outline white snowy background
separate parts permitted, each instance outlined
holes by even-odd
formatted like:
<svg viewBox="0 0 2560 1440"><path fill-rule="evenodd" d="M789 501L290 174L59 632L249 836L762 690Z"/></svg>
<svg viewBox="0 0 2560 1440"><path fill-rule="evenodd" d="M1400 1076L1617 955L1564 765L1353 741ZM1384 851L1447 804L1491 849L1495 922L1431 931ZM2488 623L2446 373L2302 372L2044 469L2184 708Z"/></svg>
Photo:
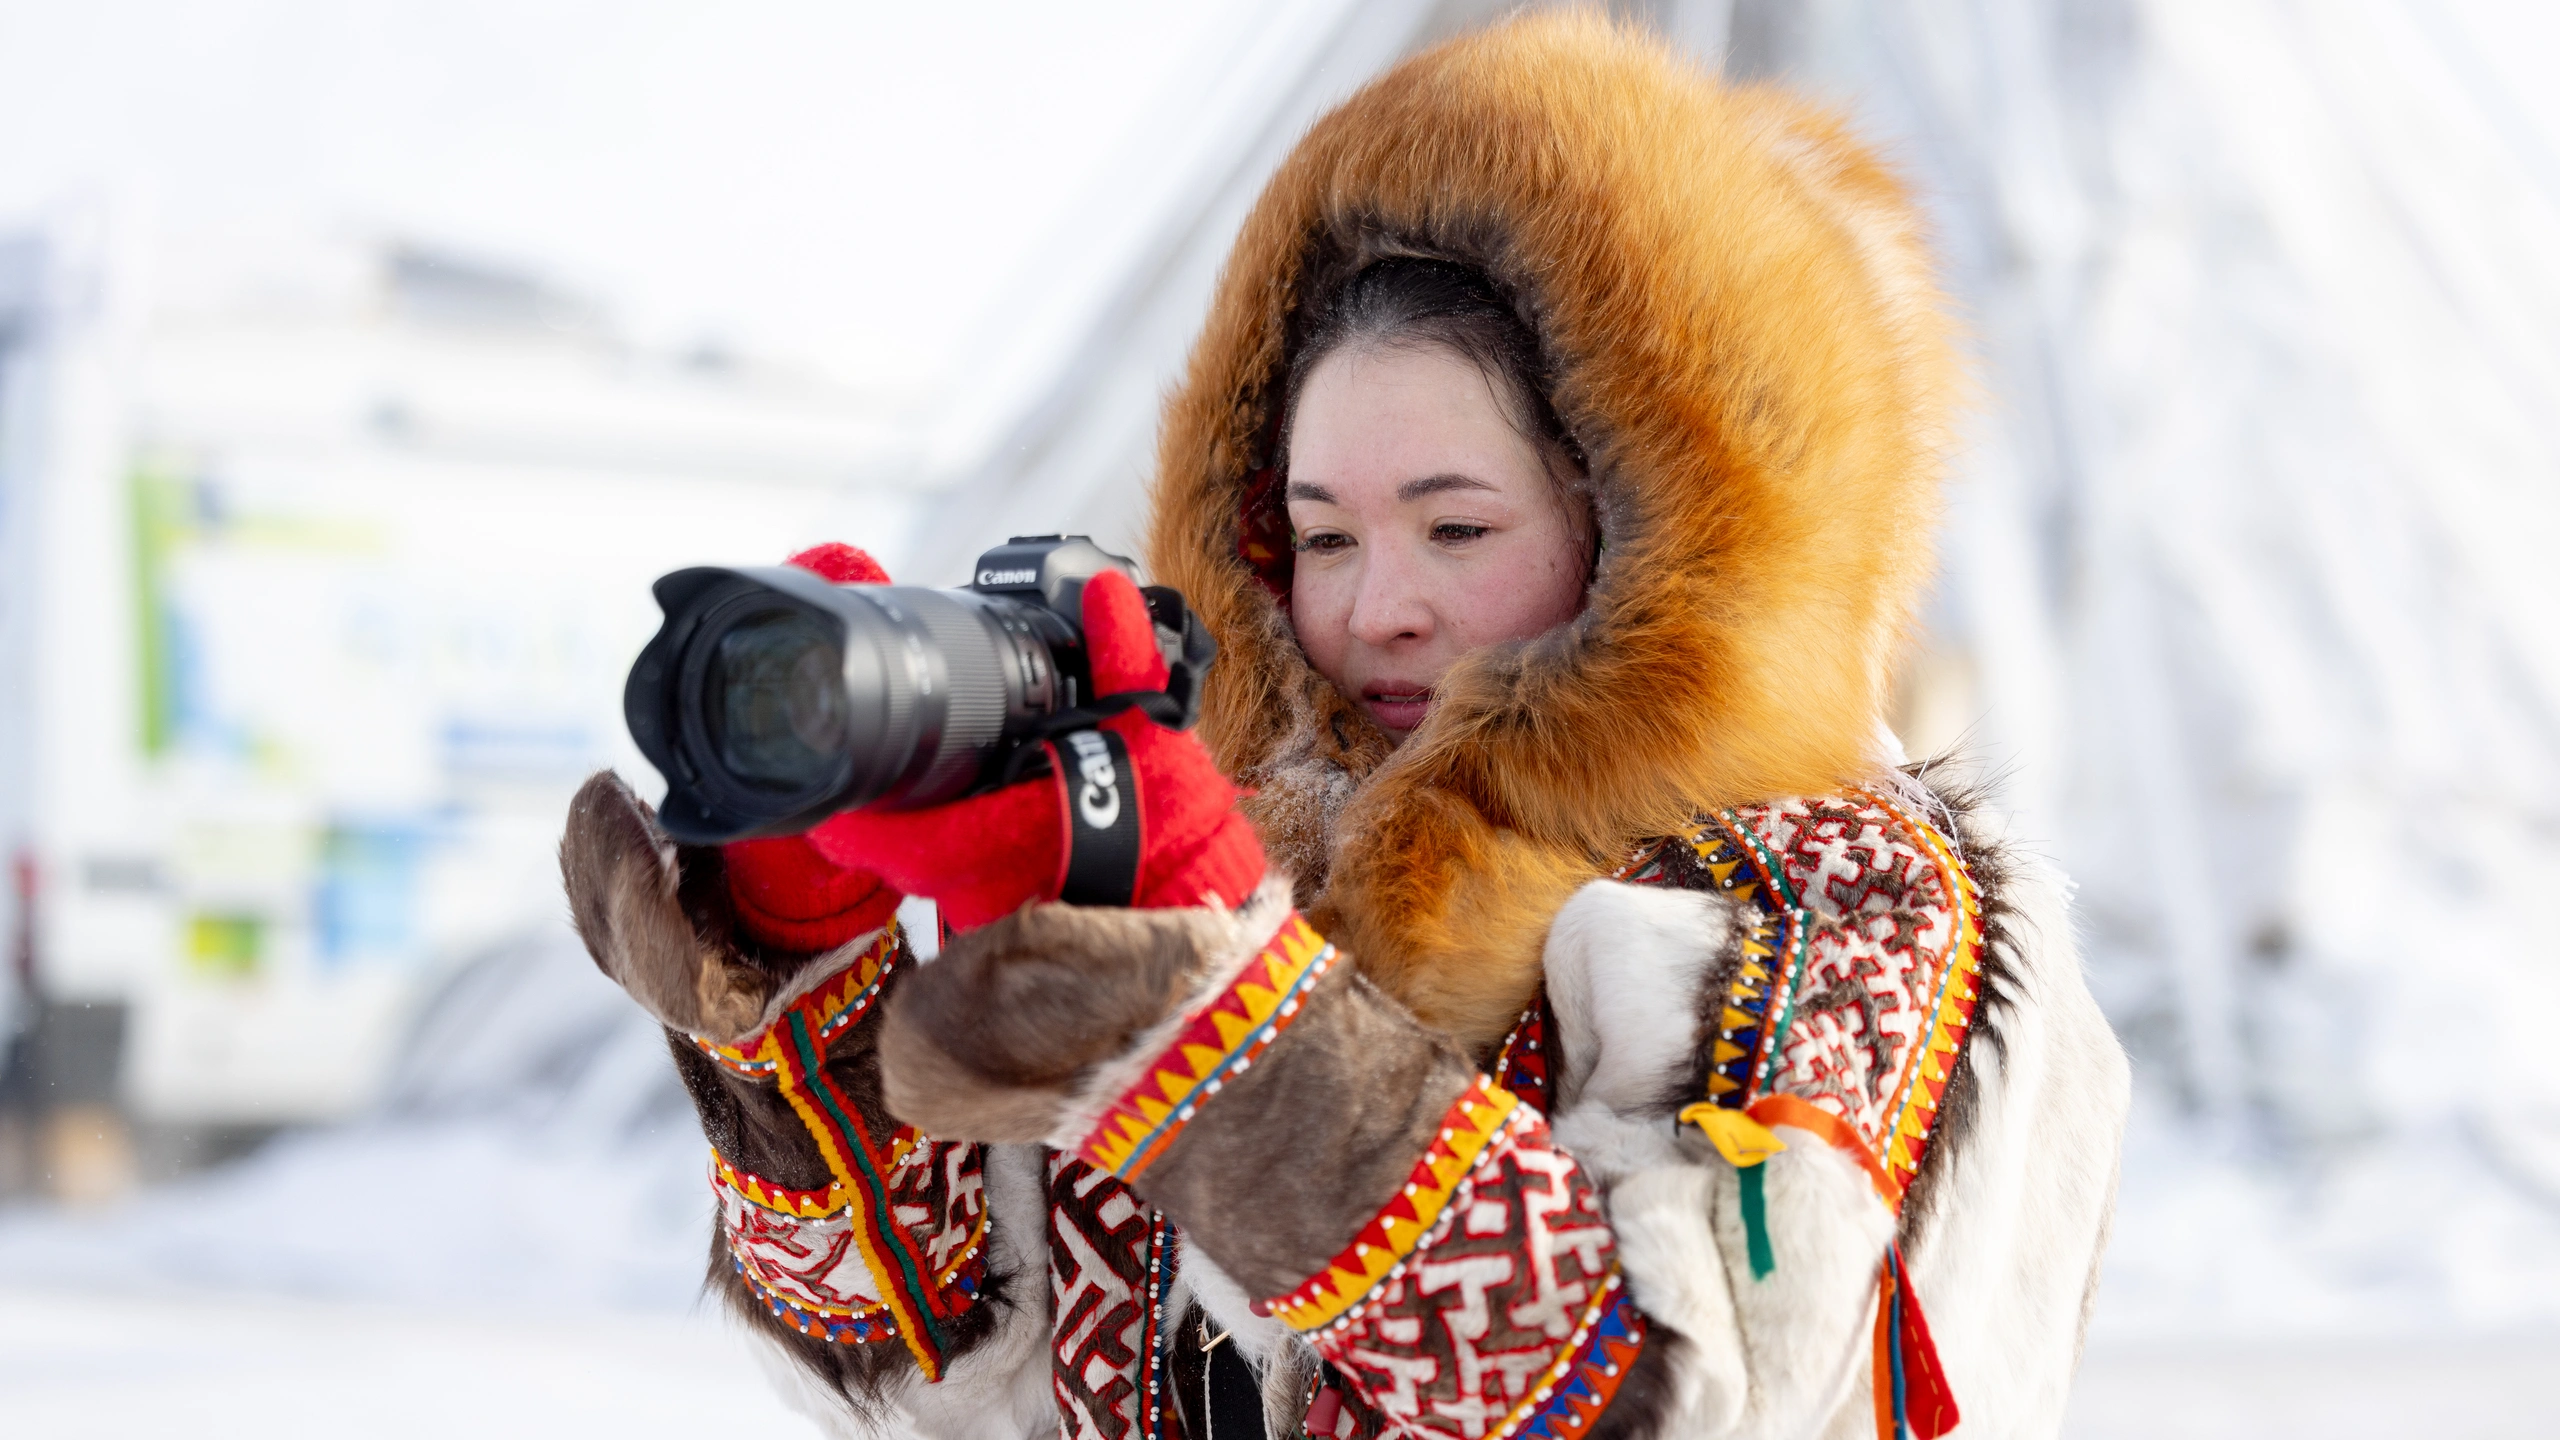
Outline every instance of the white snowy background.
<svg viewBox="0 0 2560 1440"><path fill-rule="evenodd" d="M1960 464L1928 648L1909 676L1904 724L1922 742L1960 738L2078 878L2092 980L2138 1061L2141 1106L2071 1434L2546 1434L2560 1324L2560 637L2560 22L2551 6L2489 3L1759 3L1650 10L1741 72L1800 83L1857 113L1926 196L1979 354L1985 402ZM1252 15L1189 5L898 7L616 4L0 3L0 217L101 196L186 218L215 248L314 223L446 238L579 277L641 344L725 343L805 363L902 404L949 408L987 348L1092 274L1102 186L1198 140L1170 121L1260 54ZM0 1215L0 1426L11 1433L384 1434L698 1433L711 1424L795 1433L698 1295L706 1235L701 1143L652 1030L600 980L550 916L471 965L421 1021L383 1111L95 1212Z"/></svg>

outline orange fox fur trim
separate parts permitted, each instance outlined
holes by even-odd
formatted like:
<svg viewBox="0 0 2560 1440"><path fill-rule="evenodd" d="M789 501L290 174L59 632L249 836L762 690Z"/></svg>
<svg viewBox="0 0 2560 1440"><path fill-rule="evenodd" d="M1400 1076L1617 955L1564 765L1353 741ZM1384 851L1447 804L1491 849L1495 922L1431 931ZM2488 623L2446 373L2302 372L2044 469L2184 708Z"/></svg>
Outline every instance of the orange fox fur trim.
<svg viewBox="0 0 2560 1440"><path fill-rule="evenodd" d="M1242 230L1163 426L1147 553L1154 576L1188 594L1224 646L1207 693L1202 733L1227 771L1261 792L1248 806L1311 916L1421 1017L1480 1049L1498 1038L1536 989L1545 931L1558 905L1638 838L1670 832L1699 809L1818 791L1869 773L1891 656L1927 575L1944 435L1959 371L1912 207L1899 183L1831 117L1770 89L1727 87L1641 35L1584 14L1521 18L1411 58L1318 122L1273 177ZM1429 719L1398 748L1306 665L1283 611L1237 553L1246 482L1266 464L1293 313L1304 291L1388 254L1446 258L1482 267L1512 298L1548 350L1557 412L1588 454L1603 552L1584 615L1554 633L1472 655L1441 679Z"/></svg>

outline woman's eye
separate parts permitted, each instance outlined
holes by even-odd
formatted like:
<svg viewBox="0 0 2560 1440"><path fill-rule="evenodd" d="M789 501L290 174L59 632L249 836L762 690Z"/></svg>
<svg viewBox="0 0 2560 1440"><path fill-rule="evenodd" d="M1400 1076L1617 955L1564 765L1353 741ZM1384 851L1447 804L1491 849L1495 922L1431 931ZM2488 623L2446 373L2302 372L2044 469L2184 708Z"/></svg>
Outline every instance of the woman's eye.
<svg viewBox="0 0 2560 1440"><path fill-rule="evenodd" d="M1432 527L1432 538L1439 543L1461 543L1478 538L1489 532L1491 526L1456 522L1443 522Z"/></svg>
<svg viewBox="0 0 2560 1440"><path fill-rule="evenodd" d="M1300 534L1293 537L1293 548L1300 552L1332 553L1348 547L1351 543L1350 537L1339 532L1318 532L1311 534Z"/></svg>

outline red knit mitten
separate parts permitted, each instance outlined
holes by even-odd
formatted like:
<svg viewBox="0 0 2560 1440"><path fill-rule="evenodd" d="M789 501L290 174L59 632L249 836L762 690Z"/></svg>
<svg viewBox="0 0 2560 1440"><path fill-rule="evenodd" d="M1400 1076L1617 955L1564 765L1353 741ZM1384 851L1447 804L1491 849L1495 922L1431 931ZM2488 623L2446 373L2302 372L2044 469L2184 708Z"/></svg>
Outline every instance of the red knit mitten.
<svg viewBox="0 0 2560 1440"><path fill-rule="evenodd" d="M1032 901L1056 899L1069 890L1070 866L1083 870L1102 854L1136 856L1134 881L1120 871L1128 906L1150 908L1239 903L1258 885L1266 868L1259 840L1234 805L1239 795L1196 739L1131 710L1050 743L1051 773L994 792L915 812L855 811L833 817L808 833L817 851L840 865L876 872L895 888L935 899L954 930L972 929ZM1112 570L1085 584L1082 611L1094 691L1098 697L1165 688L1168 674L1143 597L1129 577Z"/></svg>
<svg viewBox="0 0 2560 1440"><path fill-rule="evenodd" d="M904 896L875 872L838 863L813 846L806 834L736 842L722 847L730 894L741 928L758 941L792 950L819 951L833 948L889 922ZM801 551L787 561L836 584L889 583L889 575L869 554L852 546L832 543Z"/></svg>

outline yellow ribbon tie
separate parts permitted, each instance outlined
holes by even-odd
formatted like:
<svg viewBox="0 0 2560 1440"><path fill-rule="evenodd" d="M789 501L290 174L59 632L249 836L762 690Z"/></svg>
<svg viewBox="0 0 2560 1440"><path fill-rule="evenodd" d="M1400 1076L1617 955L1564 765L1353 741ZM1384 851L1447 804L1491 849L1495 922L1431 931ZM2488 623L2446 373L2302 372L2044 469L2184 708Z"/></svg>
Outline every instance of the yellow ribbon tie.
<svg viewBox="0 0 2560 1440"><path fill-rule="evenodd" d="M1688 1106L1679 1112L1677 1118L1680 1123L1697 1125L1726 1160L1738 1168L1760 1166L1769 1156L1788 1148L1771 1129L1742 1112L1702 1101Z"/></svg>

